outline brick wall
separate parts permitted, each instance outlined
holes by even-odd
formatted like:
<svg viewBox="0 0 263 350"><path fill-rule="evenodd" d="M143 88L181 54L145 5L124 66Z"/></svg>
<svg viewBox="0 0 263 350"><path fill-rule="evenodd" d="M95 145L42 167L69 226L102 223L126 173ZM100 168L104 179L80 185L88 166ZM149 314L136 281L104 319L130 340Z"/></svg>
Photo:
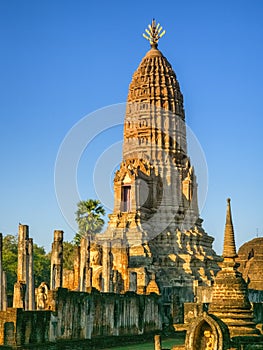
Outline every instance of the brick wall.
<svg viewBox="0 0 263 350"><path fill-rule="evenodd" d="M39 311L24 311L21 309L9 309L0 313L0 344L5 345L48 344L48 342L68 341L89 339L102 341L107 338L111 337L144 336L148 334L152 334L161 329L161 314L159 302L159 297L155 295L144 296L133 293L120 294L102 293L94 292L90 293L68 291L67 289L60 288L56 291L51 291L48 299L49 303L48 308L51 310Z"/></svg>

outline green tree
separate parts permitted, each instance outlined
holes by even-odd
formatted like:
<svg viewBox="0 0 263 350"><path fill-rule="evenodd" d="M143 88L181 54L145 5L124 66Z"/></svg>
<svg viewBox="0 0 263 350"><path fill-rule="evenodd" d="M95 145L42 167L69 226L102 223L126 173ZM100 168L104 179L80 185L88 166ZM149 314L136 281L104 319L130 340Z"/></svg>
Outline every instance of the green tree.
<svg viewBox="0 0 263 350"><path fill-rule="evenodd" d="M17 255L18 251L17 247L18 243L17 236L9 234L3 237L3 268L6 272L7 278L7 291L8 299L11 300L13 292L13 286L17 279ZM34 244L34 266L35 286L37 286L43 281L49 282L50 278L50 258L46 253L44 248Z"/></svg>
<svg viewBox="0 0 263 350"><path fill-rule="evenodd" d="M99 200L94 200L90 199L86 201L80 201L77 205L78 208L76 212L76 220L78 224L79 230L74 239L75 244L79 245L82 237L84 237L90 234L95 234L101 232L105 222L102 216L105 216L105 211Z"/></svg>
<svg viewBox="0 0 263 350"><path fill-rule="evenodd" d="M9 300L12 296L14 283L15 283L17 279L17 237L9 234L3 237L3 269L6 273L7 277L7 294Z"/></svg>
<svg viewBox="0 0 263 350"><path fill-rule="evenodd" d="M63 241L63 270L73 270L74 266L75 251L76 245L74 242L70 241ZM51 252L50 252L46 255L49 257L49 262L51 259Z"/></svg>
<svg viewBox="0 0 263 350"><path fill-rule="evenodd" d="M76 245L74 243L66 241L64 241L63 244L63 269L69 270L73 270L74 266L74 262L75 252Z"/></svg>
<svg viewBox="0 0 263 350"><path fill-rule="evenodd" d="M35 243L33 249L34 259L34 268L35 286L39 286L42 281L47 282L49 285L50 277L50 258L48 254L46 254L44 247L40 247L36 244Z"/></svg>

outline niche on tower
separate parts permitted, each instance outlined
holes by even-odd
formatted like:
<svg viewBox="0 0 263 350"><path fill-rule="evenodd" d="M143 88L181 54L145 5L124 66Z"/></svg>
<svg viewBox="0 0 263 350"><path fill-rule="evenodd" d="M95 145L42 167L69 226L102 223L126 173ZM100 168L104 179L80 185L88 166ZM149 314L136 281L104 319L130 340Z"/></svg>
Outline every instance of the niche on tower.
<svg viewBox="0 0 263 350"><path fill-rule="evenodd" d="M140 216L143 220L144 216L150 215L155 212L162 197L162 191L159 191L162 187L160 183L161 181L160 176L156 175L153 166L148 161L140 159L128 159L121 163L120 169L116 172L114 182L114 214L119 213L123 215L140 212Z"/></svg>
<svg viewBox="0 0 263 350"><path fill-rule="evenodd" d="M121 211L124 212L130 212L131 210L131 185L129 184L123 184L121 190Z"/></svg>

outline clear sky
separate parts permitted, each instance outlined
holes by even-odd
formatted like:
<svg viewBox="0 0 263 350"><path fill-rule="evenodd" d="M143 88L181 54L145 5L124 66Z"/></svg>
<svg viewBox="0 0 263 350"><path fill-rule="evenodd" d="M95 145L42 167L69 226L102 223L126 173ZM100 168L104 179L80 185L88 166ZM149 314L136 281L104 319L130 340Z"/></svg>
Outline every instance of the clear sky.
<svg viewBox="0 0 263 350"><path fill-rule="evenodd" d="M0 35L1 51L0 78L0 107L1 127L0 150L1 168L0 181L0 232L17 234L18 222L30 225L30 234L36 243L50 249L54 229L64 229L66 240L72 240L74 233L61 213L56 197L54 182L54 171L57 154L62 141L78 121L88 114L110 105L125 102L130 81L133 73L149 48L149 44L141 35L154 16L166 30L166 35L161 39L159 47L174 68L184 95L187 124L199 140L206 158L209 181L206 201L201 213L206 231L215 238L214 249L221 254L225 218L226 198L231 197L237 246L263 233L262 199L263 195L262 175L263 129L263 4L262 0L245 1L241 0L135 1L127 2L123 1L49 0L42 1L28 0L0 0ZM81 199L94 198L95 194L93 176L96 159L112 145L122 139L122 127L115 127L112 134L102 134L95 140L91 148L87 147L76 170ZM100 118L95 114L92 123L102 127ZM111 171L106 182L109 186L113 176Z"/></svg>

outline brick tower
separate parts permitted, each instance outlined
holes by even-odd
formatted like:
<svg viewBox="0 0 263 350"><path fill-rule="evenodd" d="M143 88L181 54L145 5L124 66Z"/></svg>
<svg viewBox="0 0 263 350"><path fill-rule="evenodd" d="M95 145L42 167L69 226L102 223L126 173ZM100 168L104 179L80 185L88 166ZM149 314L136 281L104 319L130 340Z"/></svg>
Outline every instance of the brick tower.
<svg viewBox="0 0 263 350"><path fill-rule="evenodd" d="M158 48L158 41L163 33L162 28L153 20L145 37L150 41L151 47L142 60L134 74L129 88L124 126L123 159L114 179L114 206L113 213L109 215L109 222L106 231L95 239L98 251L96 256L101 256L93 266L90 258L90 266L93 270L92 277L92 284L98 286L101 291L125 292L129 290L139 293L147 293L154 292L168 295L172 288L184 288L182 299L191 301L194 297L194 288L198 285L210 285L218 268L217 264L218 258L212 248L213 238L204 231L199 213L197 197L197 183L194 169L187 153L187 141L183 98L177 78L170 64Z"/></svg>

